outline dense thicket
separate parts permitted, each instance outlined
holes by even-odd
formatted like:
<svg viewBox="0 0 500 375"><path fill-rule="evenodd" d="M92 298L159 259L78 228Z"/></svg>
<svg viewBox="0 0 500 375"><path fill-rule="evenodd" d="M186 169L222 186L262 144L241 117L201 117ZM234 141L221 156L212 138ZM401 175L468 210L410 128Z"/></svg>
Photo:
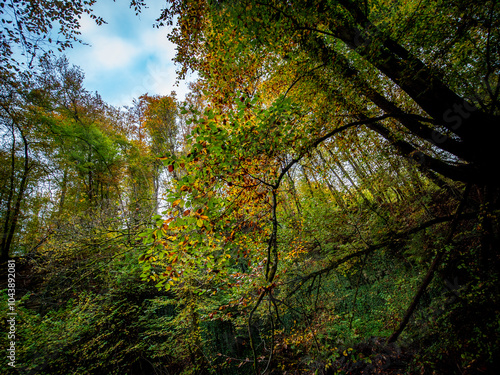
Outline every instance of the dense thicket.
<svg viewBox="0 0 500 375"><path fill-rule="evenodd" d="M18 360L24 373L105 374L494 374L499 365L499 186L494 173L498 159L493 129L499 125L499 15L497 2L447 1L236 1L171 0L157 22L174 26L168 37L177 44L180 77L192 69L200 77L183 103L174 97L140 97L129 110L116 110L82 87L83 73L64 60L41 59L39 75L17 75L16 84L3 85L1 121L3 134L1 173L9 183L2 185L2 258L17 257L23 282Z"/></svg>

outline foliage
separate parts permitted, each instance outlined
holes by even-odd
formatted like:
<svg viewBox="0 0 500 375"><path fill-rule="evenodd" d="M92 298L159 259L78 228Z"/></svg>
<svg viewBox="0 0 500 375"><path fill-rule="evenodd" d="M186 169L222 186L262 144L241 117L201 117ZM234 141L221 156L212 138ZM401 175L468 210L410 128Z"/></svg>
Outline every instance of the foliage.
<svg viewBox="0 0 500 375"><path fill-rule="evenodd" d="M200 76L184 103L171 96L141 96L128 111L113 108L83 88L83 72L65 60L41 59L39 74L20 75L16 85L4 84L1 112L3 134L0 173L8 182L2 189L2 257L17 256L23 288L20 312L18 361L27 373L96 374L293 374L468 374L493 373L498 367L499 351L499 189L490 162L497 159L493 130L498 121L498 10L495 2L443 1L404 2L370 1L236 1L171 0L157 22L173 25L169 38L176 43L180 78L191 68Z"/></svg>

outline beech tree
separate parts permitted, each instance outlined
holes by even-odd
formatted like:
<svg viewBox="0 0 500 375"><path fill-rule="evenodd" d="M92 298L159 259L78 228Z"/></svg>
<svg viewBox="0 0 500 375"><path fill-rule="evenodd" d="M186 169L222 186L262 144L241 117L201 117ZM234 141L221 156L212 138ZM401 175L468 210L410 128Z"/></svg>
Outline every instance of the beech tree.
<svg viewBox="0 0 500 375"><path fill-rule="evenodd" d="M341 373L384 373L397 366L410 373L484 373L498 368L500 291L499 186L492 172L497 159L493 130L499 119L499 17L497 1L442 0L404 1L372 0L253 1L169 0L157 23L172 25L169 37L176 44L180 78L193 69L199 76L185 102L178 103L174 94L164 97L145 94L127 111L113 108L83 88L83 72L65 60L42 59L39 73L22 74L12 61L17 44L31 59L51 43L50 26L63 25L61 48L78 39L78 16L92 12L93 1L46 4L0 0L5 36L1 72L0 123L2 131L0 177L7 182L1 186L2 258L23 253L32 258L34 293L18 301L26 318L18 331L27 345L18 351L26 370L65 373L177 372L198 374ZM157 296L140 278L163 290ZM131 1L138 11L144 1Z"/></svg>
<svg viewBox="0 0 500 375"><path fill-rule="evenodd" d="M25 117L22 108L22 101L18 94L9 87L1 87L4 93L10 91L8 99L2 100L0 116L3 136L2 149L2 168L1 211L0 217L2 228L0 261L7 260L20 219L23 202L33 173L34 163L32 159L30 141L30 129L33 125L31 120Z"/></svg>
<svg viewBox="0 0 500 375"><path fill-rule="evenodd" d="M212 35L223 33L231 40L241 40L234 49L240 53L239 58L233 55L229 61L246 59L260 50L261 66L265 66L279 55L278 64L291 66L297 79L315 79L317 91L331 90L329 99L337 101L341 95L350 107L350 114L360 119L373 117L374 113L390 115L406 136L401 140L395 130L380 122L374 122L370 128L394 144L399 152L435 172L455 180L477 183L494 183L491 172L492 161L498 159L491 132L499 121L498 112L498 10L494 1L480 4L468 1L440 2L406 2L402 5L380 1L367 2L355 1L272 2L241 1L230 3L206 3L202 1L172 1L161 17L162 21L172 23L174 16L179 16L179 25L169 37L179 45L177 59L182 65L181 74L190 69L201 71L208 79L209 67L216 58L223 64L228 62L228 55L224 58ZM354 96L365 99L362 106L349 102ZM222 68L216 75L222 82L230 77L220 77L229 71ZM231 23L234 28L230 32L224 22ZM433 23L425 23L431 13L433 17ZM409 21L400 23L402 16ZM301 59L301 64L292 64Z"/></svg>
<svg viewBox="0 0 500 375"><path fill-rule="evenodd" d="M498 109L498 32L499 14L495 1L480 5L467 1L441 2L332 1L241 1L235 2L171 1L158 22L175 26L169 37L177 44L181 78L190 69L198 72L207 110L192 110L194 127L185 156L164 158L171 171L179 171L183 177L173 184L169 199L172 207L164 212L166 219L158 218L158 228L144 235L152 247L140 260L146 261L144 278L151 270L158 287L188 289L201 284L201 294L221 292L215 285L239 285L242 272L247 283L240 293L243 302L249 295L253 307L246 311L250 338L252 319L267 299L269 306L268 321L273 330L279 315L275 295L284 291L276 280L282 278L288 263L306 248L327 247L316 239L291 241L287 248L285 223L300 233L301 203L292 193L298 184L305 183L313 190L326 184L346 217L369 210L384 223L376 235L358 223L356 231L342 240L326 266L298 277L298 285L289 292L291 296L303 286L356 259L365 259L381 249L389 249L431 226L448 223L447 234L436 245L435 253L427 256L428 269L388 342L398 340L439 267L443 268L445 255L460 263L461 253L448 251L460 228L479 221L483 228L480 255L475 259L486 267L481 280L497 280L499 260L493 249L498 245L498 229L493 208L498 205L498 183L491 172L497 156L493 132L500 119ZM449 193L449 213L414 222L404 219L404 191L421 191L430 181ZM250 257L246 271L239 272L235 258ZM352 152L365 153L362 166L355 157L342 155ZM255 374L259 373L258 355L252 342ZM476 214L484 203L489 206L487 218ZM332 180L353 198L349 203ZM378 189L373 182L382 177L383 181ZM397 186L402 177L412 182ZM209 274L212 285L201 281ZM272 362L273 352L270 348L268 364ZM492 290L497 290L499 284L493 281ZM345 240L354 248L346 249Z"/></svg>

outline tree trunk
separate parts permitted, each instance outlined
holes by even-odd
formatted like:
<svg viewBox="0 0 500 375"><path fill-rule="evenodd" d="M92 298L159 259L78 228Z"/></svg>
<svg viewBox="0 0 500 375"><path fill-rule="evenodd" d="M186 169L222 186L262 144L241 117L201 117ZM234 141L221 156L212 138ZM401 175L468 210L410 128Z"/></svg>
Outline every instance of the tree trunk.
<svg viewBox="0 0 500 375"><path fill-rule="evenodd" d="M61 195L59 203L58 213L58 217L61 216L64 206L66 194L67 192L67 169L65 169L63 175L63 177L61 189Z"/></svg>
<svg viewBox="0 0 500 375"><path fill-rule="evenodd" d="M21 204L23 200L30 169L29 164L28 142L23 133L19 129L24 145L24 167L13 211L11 207L14 191L15 157L15 138L13 138L12 161L11 186L11 190L9 194L8 208L4 225L4 231L2 238L0 261L4 262L8 260L14 235L16 230L21 208ZM12 133L14 134L14 127Z"/></svg>

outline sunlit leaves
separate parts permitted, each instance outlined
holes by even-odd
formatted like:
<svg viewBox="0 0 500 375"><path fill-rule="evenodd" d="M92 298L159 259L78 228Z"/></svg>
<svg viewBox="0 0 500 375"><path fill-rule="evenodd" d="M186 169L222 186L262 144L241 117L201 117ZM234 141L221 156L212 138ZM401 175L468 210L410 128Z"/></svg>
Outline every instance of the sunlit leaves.
<svg viewBox="0 0 500 375"><path fill-rule="evenodd" d="M218 269L217 278L221 278L231 272L230 265L240 256L245 258L248 251L262 251L266 230L261 223L268 214L267 199L265 180L269 180L277 166L275 161L268 156L260 143L252 143L248 135L248 128L267 125L266 121L258 122L258 117L249 110L255 103L243 100L238 110L225 115L209 109L204 115L194 113L195 126L188 144L188 154L163 161L167 164L179 166L180 175L167 199L170 203L170 209L164 213L170 216L162 225L162 231L155 231L150 239L155 244L161 243L165 248L153 248L167 253L166 261L172 263L172 267L185 275L195 273L202 277L201 269ZM262 120L268 120L268 116L263 116L264 111L258 110ZM235 124L248 124L240 127ZM161 238L165 238L167 242L162 242ZM168 273L169 279L174 274Z"/></svg>

